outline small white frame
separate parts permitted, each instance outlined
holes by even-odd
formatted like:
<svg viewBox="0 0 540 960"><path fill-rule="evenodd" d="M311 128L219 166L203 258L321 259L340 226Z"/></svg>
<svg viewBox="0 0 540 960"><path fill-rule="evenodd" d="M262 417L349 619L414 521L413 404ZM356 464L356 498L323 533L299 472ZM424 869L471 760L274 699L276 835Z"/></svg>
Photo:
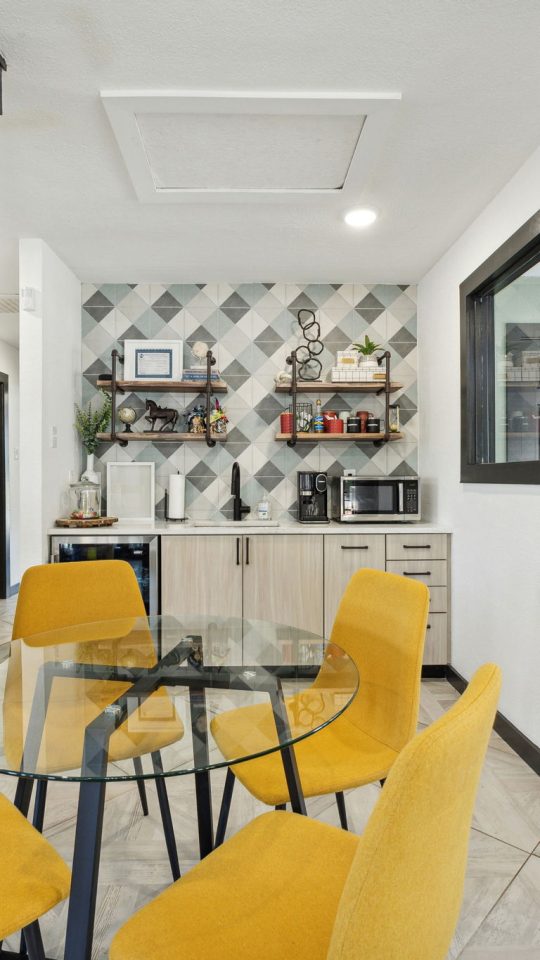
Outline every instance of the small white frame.
<svg viewBox="0 0 540 960"><path fill-rule="evenodd" d="M183 340L124 340L124 380L134 382L163 381L164 385L171 382L181 380L183 371ZM148 355L161 356L169 360L169 366L166 373L153 373L148 366L144 373L144 365L140 363L146 356L147 360Z"/></svg>
<svg viewBox="0 0 540 960"><path fill-rule="evenodd" d="M124 462L120 461L107 462L107 515L117 517L120 521L128 522L153 523L155 518L155 463L143 461Z"/></svg>

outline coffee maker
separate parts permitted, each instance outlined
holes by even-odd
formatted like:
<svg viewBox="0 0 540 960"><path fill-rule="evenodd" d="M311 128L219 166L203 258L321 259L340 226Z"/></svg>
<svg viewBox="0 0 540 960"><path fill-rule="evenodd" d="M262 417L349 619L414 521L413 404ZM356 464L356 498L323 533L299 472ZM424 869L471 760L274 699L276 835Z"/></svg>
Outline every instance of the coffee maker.
<svg viewBox="0 0 540 960"><path fill-rule="evenodd" d="M298 479L298 518L300 522L329 522L327 498L327 474L320 472L311 472L299 471L297 475Z"/></svg>

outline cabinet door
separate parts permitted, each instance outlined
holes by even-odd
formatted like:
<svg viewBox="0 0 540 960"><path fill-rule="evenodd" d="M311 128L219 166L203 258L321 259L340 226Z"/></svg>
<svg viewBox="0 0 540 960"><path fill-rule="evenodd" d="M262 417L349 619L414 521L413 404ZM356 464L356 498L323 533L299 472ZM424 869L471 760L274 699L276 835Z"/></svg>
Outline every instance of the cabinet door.
<svg viewBox="0 0 540 960"><path fill-rule="evenodd" d="M245 618L268 620L294 626L322 635L323 626L323 535L281 535L257 535L244 537L244 568L243 613Z"/></svg>
<svg viewBox="0 0 540 960"><path fill-rule="evenodd" d="M342 536L326 534L324 547L325 609L325 636L329 637L339 603L352 574L362 567L385 570L385 535L370 535L356 534Z"/></svg>
<svg viewBox="0 0 540 960"><path fill-rule="evenodd" d="M242 617L242 537L221 535L180 535L161 537L161 613L181 616L187 613L228 617Z"/></svg>

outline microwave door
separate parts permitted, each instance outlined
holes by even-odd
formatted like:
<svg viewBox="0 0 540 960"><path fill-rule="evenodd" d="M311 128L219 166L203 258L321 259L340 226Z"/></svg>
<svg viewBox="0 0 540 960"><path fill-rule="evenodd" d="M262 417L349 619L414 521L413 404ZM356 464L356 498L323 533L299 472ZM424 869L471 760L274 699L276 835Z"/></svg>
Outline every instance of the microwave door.
<svg viewBox="0 0 540 960"><path fill-rule="evenodd" d="M356 483L351 481L348 491L348 496L350 500L350 515L355 516L367 515L372 516L380 516L396 514L398 509L397 486L395 481L376 480L372 483L364 480Z"/></svg>

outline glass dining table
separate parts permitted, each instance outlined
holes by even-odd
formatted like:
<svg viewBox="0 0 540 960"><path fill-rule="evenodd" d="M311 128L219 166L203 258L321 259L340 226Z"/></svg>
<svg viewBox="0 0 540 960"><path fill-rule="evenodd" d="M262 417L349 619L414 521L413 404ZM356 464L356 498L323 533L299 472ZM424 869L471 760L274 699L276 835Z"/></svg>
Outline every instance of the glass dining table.
<svg viewBox="0 0 540 960"><path fill-rule="evenodd" d="M42 826L47 784L51 781L80 782L64 960L91 960L106 785L112 781L136 781L145 805L144 780L155 781L173 877L179 876L178 857L165 785L169 778L194 775L200 854L204 858L214 847L210 771L280 750L293 811L305 814L305 804L293 746L329 724L347 709L359 686L357 667L342 649L318 636L293 626L262 621L212 616L188 615L100 621L72 626L13 641L8 658L0 666L0 695L3 710L0 773L18 777L14 803L27 816L35 783L34 824ZM236 746L237 756L224 760L212 737L212 719L228 711L260 704L258 710L246 711L245 733Z"/></svg>

